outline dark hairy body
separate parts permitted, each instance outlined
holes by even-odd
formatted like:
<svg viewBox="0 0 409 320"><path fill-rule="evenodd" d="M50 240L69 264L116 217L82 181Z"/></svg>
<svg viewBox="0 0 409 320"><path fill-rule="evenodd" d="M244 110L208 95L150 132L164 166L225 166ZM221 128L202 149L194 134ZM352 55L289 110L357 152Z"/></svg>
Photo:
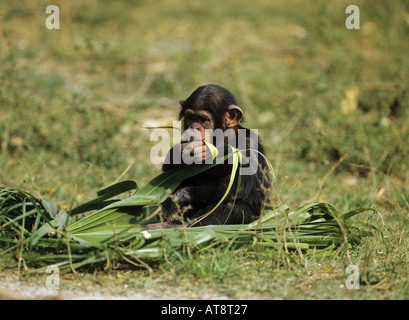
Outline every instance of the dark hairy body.
<svg viewBox="0 0 409 320"><path fill-rule="evenodd" d="M267 165L265 159L256 152L247 150L255 149L264 154L264 149L256 133L242 126L243 112L232 94L226 89L216 85L206 85L198 88L185 100L180 102L182 108L179 115L179 119L183 119L183 126L184 134L181 142L175 145L169 152L163 165L163 172L179 166L198 165L212 161L210 151L204 141L214 144L219 149L219 156L230 155L222 163L200 174L185 180L162 205L162 211L165 222L155 225L150 225L152 229L157 228L170 227L230 224L239 224L250 223L260 216L267 200L270 184ZM230 182L232 170L231 157L234 149L224 147L226 143L240 149L247 149L243 154L242 169L236 172L233 185L229 193L219 206L213 210L225 194ZM179 162L174 161L176 157L190 156L194 163L187 164L183 161ZM216 132L223 134L222 139L217 139Z"/></svg>

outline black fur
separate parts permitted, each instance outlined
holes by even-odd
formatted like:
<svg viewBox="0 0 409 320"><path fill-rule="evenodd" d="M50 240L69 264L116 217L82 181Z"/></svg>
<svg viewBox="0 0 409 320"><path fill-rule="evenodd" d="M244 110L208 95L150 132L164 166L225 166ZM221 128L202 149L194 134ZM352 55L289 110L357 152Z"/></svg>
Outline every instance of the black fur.
<svg viewBox="0 0 409 320"><path fill-rule="evenodd" d="M264 158L254 151L249 155L258 159L258 168L256 173L252 175L240 175L240 183L238 191L239 174L237 172L233 186L228 195L217 209L194 225L227 224L239 224L250 223L259 217L267 200L270 181L268 174L268 168ZM201 174L184 181L173 193L180 208L191 205L191 209L185 212L183 217L185 221L189 219L199 219L214 208L224 195L228 187L233 166L226 161ZM216 85L207 85L198 88L185 100L180 102L182 107L179 118L183 118L184 113L187 108L194 109L203 109L211 113L214 118L214 127L225 130L224 122L225 112L230 105L237 105L236 99L228 90ZM177 208L173 198L168 198L162 205L162 210L165 220L172 224L179 223L172 218ZM169 153L167 159L170 163L162 165L164 172L178 165L172 164L173 152L177 152L174 146ZM233 130L246 129L246 148L250 148L251 139L250 130L238 125ZM256 135L258 141L257 150L265 155L264 148Z"/></svg>

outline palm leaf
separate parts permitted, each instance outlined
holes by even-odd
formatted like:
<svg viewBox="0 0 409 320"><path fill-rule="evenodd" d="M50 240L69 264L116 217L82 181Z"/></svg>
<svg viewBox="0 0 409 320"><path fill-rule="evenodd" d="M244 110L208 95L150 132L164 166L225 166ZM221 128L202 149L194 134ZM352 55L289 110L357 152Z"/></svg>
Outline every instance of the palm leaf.
<svg viewBox="0 0 409 320"><path fill-rule="evenodd" d="M6 245L0 253L19 249L27 264L42 267L54 262L64 271L95 263L99 263L113 258L126 262L136 259L158 259L170 254L182 251L189 247L194 251L222 245L233 249L239 247L258 248L264 250L278 250L294 248L305 251L312 247L321 248L334 248L346 241L356 245L361 238L372 234L374 227L368 223L350 220L356 215L376 210L369 208L361 208L343 213L327 203L313 203L292 210L286 205L276 208L266 208L259 219L247 225L217 225L183 229L146 230L147 217L151 217L157 210L160 203L185 179L191 177L211 168L218 163L197 166L182 166L160 174L131 196L112 203L83 218L76 220L62 210L58 211L56 206L49 202L37 199L26 192L0 187L0 249L2 243ZM111 197L136 189L136 182L124 181L112 185L98 192L97 198L72 210L71 214L79 213L104 204ZM230 192L240 161L240 153L233 149L233 162L232 175L226 195Z"/></svg>

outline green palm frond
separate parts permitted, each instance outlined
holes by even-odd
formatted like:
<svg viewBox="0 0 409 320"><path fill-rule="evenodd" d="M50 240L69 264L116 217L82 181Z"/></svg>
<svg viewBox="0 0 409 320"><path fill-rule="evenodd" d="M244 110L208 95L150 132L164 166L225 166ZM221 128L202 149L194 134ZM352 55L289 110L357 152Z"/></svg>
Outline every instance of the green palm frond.
<svg viewBox="0 0 409 320"><path fill-rule="evenodd" d="M68 213L63 210L58 210L55 204L38 199L23 191L0 187L0 254L17 248L28 265L44 267L52 263L60 267L62 271L74 270L82 266L114 259L126 262L147 259L159 259L172 252L184 250L187 246L193 249L202 250L211 247L228 244L232 248L256 246L263 249L295 248L305 250L312 248L334 248L346 242L351 245L357 244L364 237L371 235L375 228L371 225L351 219L355 215L376 210L369 208L361 208L343 213L327 203L312 203L293 210L285 205L278 208L266 208L259 219L247 225L217 225L180 229L146 230L146 226L160 210L160 203L185 179L196 175L218 164L179 167L160 174L139 190L134 181L124 181L116 183L98 192L97 198L75 208ZM134 194L122 200L109 200L131 190L136 190ZM233 178L238 167L240 152L233 152L234 157ZM76 214L91 210L98 210L82 218L77 218ZM231 183L226 193L230 191Z"/></svg>

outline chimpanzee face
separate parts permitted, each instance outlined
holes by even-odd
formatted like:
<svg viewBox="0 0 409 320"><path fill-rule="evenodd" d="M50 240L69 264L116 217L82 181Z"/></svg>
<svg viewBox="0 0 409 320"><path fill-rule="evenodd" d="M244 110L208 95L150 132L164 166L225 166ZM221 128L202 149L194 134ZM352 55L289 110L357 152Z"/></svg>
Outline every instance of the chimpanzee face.
<svg viewBox="0 0 409 320"><path fill-rule="evenodd" d="M183 134L181 142L183 151L192 153L202 160L206 158L206 146L204 141L214 144L213 133L220 134L220 131L224 132L228 129L237 129L242 119L242 110L236 105L236 101L234 97L228 90L216 85L208 85L197 88L186 100L180 101L181 109L179 115L179 119L183 119Z"/></svg>
<svg viewBox="0 0 409 320"><path fill-rule="evenodd" d="M204 116L203 121L203 127L213 129L219 128L223 130L234 127L239 124L242 119L243 114L241 109L237 105L235 97L226 89L216 85L206 85L198 88L185 100L180 101L181 108L179 116L179 119L189 117L193 114L189 111L187 115L187 109L193 111L195 116ZM206 117L211 121L211 123L204 121ZM189 129L187 125L184 129ZM191 121L196 120L192 118Z"/></svg>
<svg viewBox="0 0 409 320"><path fill-rule="evenodd" d="M213 115L207 110L202 110L186 109L184 116L184 128L187 136L193 136L195 140L203 140L210 141L211 129L215 128ZM197 130L199 132L193 132Z"/></svg>

